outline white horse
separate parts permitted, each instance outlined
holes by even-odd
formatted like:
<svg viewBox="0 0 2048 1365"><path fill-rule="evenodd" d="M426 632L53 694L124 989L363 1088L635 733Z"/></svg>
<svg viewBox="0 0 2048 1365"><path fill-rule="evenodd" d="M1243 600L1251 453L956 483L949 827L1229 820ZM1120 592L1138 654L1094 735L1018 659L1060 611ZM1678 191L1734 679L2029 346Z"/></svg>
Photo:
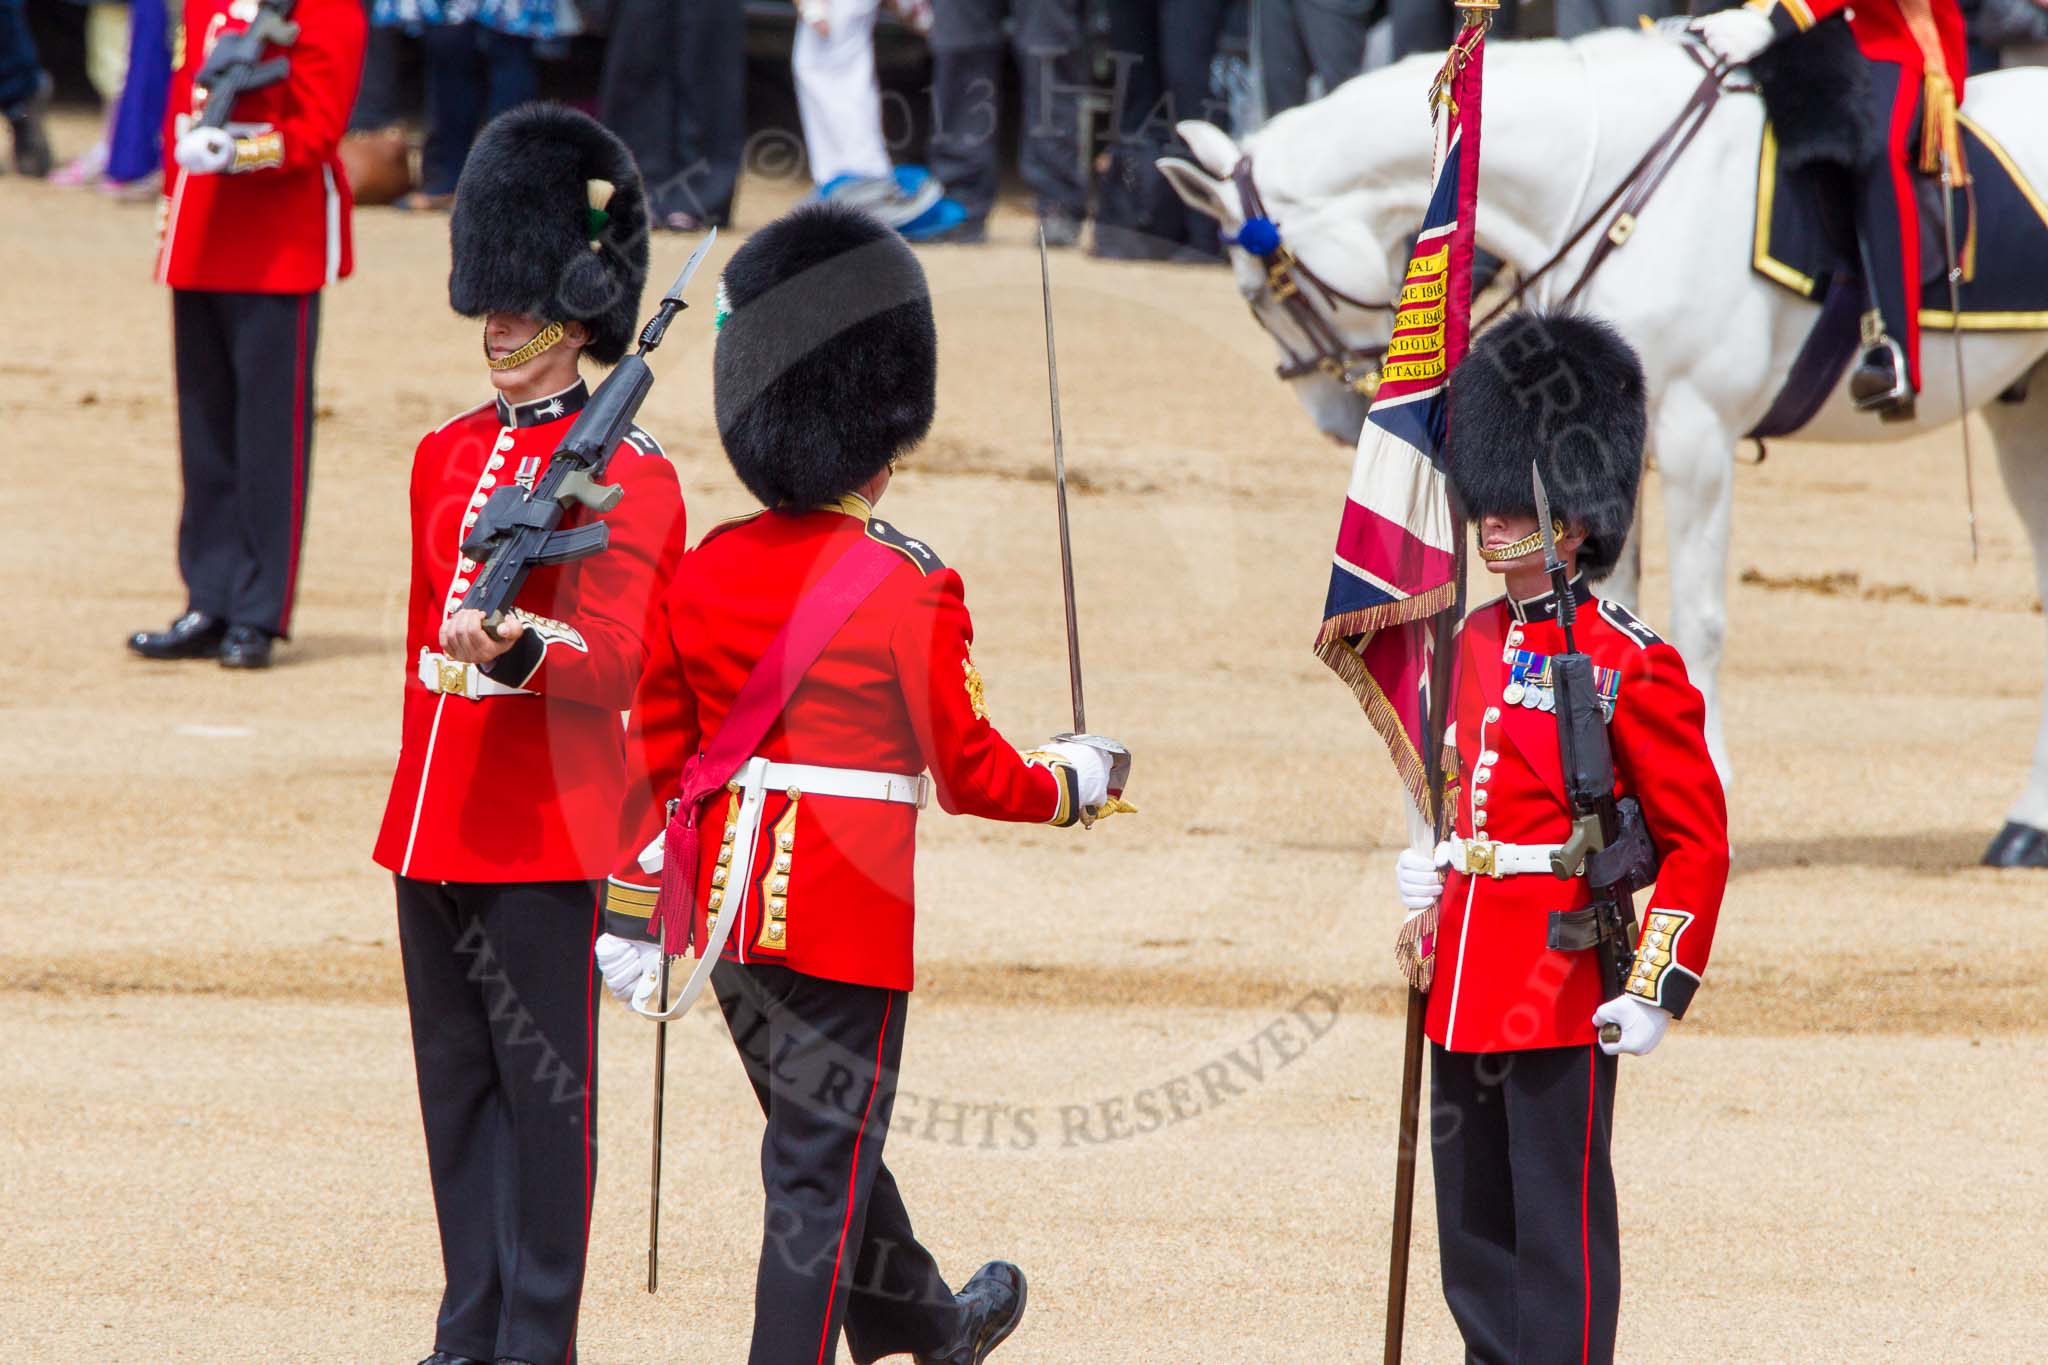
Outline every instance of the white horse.
<svg viewBox="0 0 2048 1365"><path fill-rule="evenodd" d="M1723 653L1735 445L1767 410L1818 313L1817 306L1765 281L1751 270L1754 192L1764 111L1759 97L1725 94L1641 214L1639 229L1594 274L1574 306L1613 321L1640 350L1649 380L1651 446L1665 489L1672 587L1671 631L1707 701L1708 741L1724 774L1728 771L1717 680ZM1160 164L1182 198L1235 233L1247 216L1232 170L1247 153L1255 189L1297 260L1347 299L1317 295L1318 313L1350 347L1384 348L1391 332L1388 313L1360 306L1393 300L1430 185L1431 147L1425 96L1439 62L1421 56L1348 82L1322 100L1281 114L1241 147L1208 123L1180 125L1201 166L1168 157ZM1519 279L1549 260L1676 118L1704 71L1669 35L1614 30L1573 41L1503 43L1487 51L1478 238ZM1964 341L1971 395L1995 439L2005 484L2031 537L2039 591L2048 600L2048 367L2041 368L2024 403L1989 402L2048 358L2048 333L1972 333ZM2037 185L2048 185L2048 70L2013 69L1970 80L1967 109ZM1841 387L1798 439L1861 445L1916 436L1960 416L1953 365L1926 363L1916 422L1893 424L1853 411ZM2002 865L2048 866L2048 714L2044 714L2028 783L1993 849ZM1368 402L1342 381L1314 369L1291 382L1312 418L1331 437L1356 442ZM1258 258L1232 248L1238 287L1287 355L1314 343L1276 300ZM1527 306L1554 306L1578 278L1604 223L1528 291ZM1607 590L1627 602L1636 596L1636 560L1625 555Z"/></svg>

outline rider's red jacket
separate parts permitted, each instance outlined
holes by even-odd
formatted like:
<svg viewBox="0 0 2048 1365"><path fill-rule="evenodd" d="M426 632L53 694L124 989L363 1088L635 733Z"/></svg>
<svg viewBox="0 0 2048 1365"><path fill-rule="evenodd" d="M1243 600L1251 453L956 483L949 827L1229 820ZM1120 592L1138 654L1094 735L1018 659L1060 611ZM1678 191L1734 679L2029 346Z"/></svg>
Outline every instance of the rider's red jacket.
<svg viewBox="0 0 2048 1365"><path fill-rule="evenodd" d="M1937 43L1945 58L1946 71L1960 102L1967 68L1964 22L1956 0L1860 0L1766 0L1753 6L1764 11L1783 38L1805 30L1839 12L1844 12L1861 51L1872 61L1895 63L1913 83L1914 95L1928 63L1913 29L1920 27ZM1910 111L1912 99L1904 101Z"/></svg>

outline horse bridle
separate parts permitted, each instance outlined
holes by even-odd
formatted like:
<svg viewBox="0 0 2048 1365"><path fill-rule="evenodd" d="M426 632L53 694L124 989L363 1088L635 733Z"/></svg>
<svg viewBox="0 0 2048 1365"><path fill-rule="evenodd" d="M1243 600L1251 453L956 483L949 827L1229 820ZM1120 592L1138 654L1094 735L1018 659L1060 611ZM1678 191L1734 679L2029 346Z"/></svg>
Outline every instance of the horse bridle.
<svg viewBox="0 0 2048 1365"><path fill-rule="evenodd" d="M1369 400L1375 396L1388 346L1365 348L1348 344L1331 319L1309 299L1309 290L1321 295L1330 309L1342 304L1368 313L1398 314L1397 303L1368 303L1335 288L1301 261L1281 239L1253 179L1251 155L1246 152L1230 172L1246 219L1235 241L1263 264L1266 274L1260 293L1250 301L1256 317L1260 299L1274 300L1307 341L1311 351L1305 356L1267 327L1287 358L1275 370L1284 381L1320 371ZM1528 274L1472 328L1475 333L1523 301L1529 290L1553 271L1604 221L1607 227L1559 306L1569 309L1611 253L1628 242L1645 207L1704 124L1724 90L1749 88L1729 83L1731 68L1690 40L1681 46L1703 69L1703 78L1678 116L1607 196L1542 265ZM1245 234L1256 223L1265 225L1267 249L1260 249Z"/></svg>
<svg viewBox="0 0 2048 1365"><path fill-rule="evenodd" d="M1342 305L1369 313L1396 314L1396 304L1362 301L1331 285L1303 262L1280 238L1277 225L1268 215L1253 178L1251 157L1247 152L1230 172L1245 217L1245 229L1258 222L1271 231L1263 250L1246 241L1242 227L1235 242L1260 261L1266 272L1260 292L1250 301L1255 317L1261 298L1274 301L1305 339L1310 351L1300 355L1290 343L1266 327L1287 358L1276 366L1276 374L1287 382L1314 372L1322 373L1369 400L1376 394L1388 346L1362 347L1349 344L1328 315L1311 300L1311 293L1319 295L1330 310ZM1252 242L1261 241L1255 229Z"/></svg>

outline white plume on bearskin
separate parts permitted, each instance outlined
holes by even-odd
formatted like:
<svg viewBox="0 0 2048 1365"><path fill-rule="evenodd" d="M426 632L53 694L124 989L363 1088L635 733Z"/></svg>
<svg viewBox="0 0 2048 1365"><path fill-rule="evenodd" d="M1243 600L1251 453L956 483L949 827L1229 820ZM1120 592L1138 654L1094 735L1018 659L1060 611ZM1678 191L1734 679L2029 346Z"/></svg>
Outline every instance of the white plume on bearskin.
<svg viewBox="0 0 2048 1365"><path fill-rule="evenodd" d="M1446 452L1450 478L1472 519L1490 513L1534 515L1531 462L1539 463L1554 515L1567 523L1580 522L1588 531L1578 564L1596 577L1616 563L1633 523L1647 431L1646 382L1639 356L1611 325L1585 316L1523 313L1504 320L1480 337L1451 377Z"/></svg>

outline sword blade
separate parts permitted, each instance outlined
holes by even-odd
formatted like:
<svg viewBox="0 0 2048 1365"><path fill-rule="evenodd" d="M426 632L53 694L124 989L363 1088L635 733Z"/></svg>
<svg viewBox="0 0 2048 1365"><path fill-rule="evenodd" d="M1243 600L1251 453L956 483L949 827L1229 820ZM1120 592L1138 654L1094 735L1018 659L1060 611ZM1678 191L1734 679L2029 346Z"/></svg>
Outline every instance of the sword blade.
<svg viewBox="0 0 2048 1365"><path fill-rule="evenodd" d="M652 1295L658 1288L660 1201L665 1083L666 1022L657 1025L654 1059L649 1222L646 1291ZM657 1007L666 1008L669 989L670 962L664 952L658 970Z"/></svg>
<svg viewBox="0 0 2048 1365"><path fill-rule="evenodd" d="M1081 661L1078 646L1078 631L1059 390L1049 272L1049 256L1041 224L1038 236L1045 329L1056 496L1074 733L1088 734L1085 718Z"/></svg>
<svg viewBox="0 0 2048 1365"><path fill-rule="evenodd" d="M1979 561L1980 551L1975 504L1972 447L1968 421L1970 409L1967 393L1961 326L1960 285L1962 272L1956 248L1953 205L1953 173L1946 151L1940 157L1940 184L1949 299L1951 304L1951 331L1958 389L1959 419L1964 460L1967 512L1973 565Z"/></svg>

